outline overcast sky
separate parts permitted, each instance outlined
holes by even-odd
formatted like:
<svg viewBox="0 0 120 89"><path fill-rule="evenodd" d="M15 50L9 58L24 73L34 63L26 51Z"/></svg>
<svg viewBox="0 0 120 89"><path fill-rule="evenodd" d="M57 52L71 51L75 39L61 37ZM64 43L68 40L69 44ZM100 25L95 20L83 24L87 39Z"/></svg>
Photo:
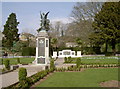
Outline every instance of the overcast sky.
<svg viewBox="0 0 120 89"><path fill-rule="evenodd" d="M18 27L19 29L20 34L22 32L30 32L35 33L36 31L40 26L40 11L46 13L47 11L51 11L50 12L48 16L48 18L49 18L51 22L60 20L61 21L65 23L68 23L69 21L69 17L70 17L73 6L77 3L75 2L2 2L2 25L4 25L10 13L16 13L17 17L17 19L20 23Z"/></svg>

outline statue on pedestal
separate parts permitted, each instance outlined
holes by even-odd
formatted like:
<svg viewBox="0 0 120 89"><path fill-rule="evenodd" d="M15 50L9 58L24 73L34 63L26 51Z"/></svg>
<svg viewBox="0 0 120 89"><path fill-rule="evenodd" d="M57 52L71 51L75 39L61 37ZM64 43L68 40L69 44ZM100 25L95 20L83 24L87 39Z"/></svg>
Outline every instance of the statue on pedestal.
<svg viewBox="0 0 120 89"><path fill-rule="evenodd" d="M41 21L40 19L41 23L40 25L41 27L37 30L38 32L42 30L48 31L49 30L49 26L50 20L48 19L47 18L49 12L45 13L47 14L43 13L40 12Z"/></svg>
<svg viewBox="0 0 120 89"><path fill-rule="evenodd" d="M45 13L47 14L43 13L40 13L41 20L40 21L41 25L40 23L40 28L37 30L38 32L36 40L37 41L36 44L37 42L36 49L36 57L33 63L40 65L45 65L49 64L49 37L47 32L49 29L49 24L50 22L48 18L47 20L47 16L49 12Z"/></svg>

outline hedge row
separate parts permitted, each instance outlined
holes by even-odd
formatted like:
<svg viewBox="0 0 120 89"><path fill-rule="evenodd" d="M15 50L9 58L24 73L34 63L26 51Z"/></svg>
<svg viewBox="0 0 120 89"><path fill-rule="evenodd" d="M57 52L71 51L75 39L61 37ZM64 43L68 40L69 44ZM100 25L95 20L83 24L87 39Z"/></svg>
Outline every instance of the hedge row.
<svg viewBox="0 0 120 89"><path fill-rule="evenodd" d="M108 65L81 65L77 67L78 66L70 66L66 68L61 67L63 68L55 68L55 71L60 72L74 71L81 71L81 68L95 68L106 67L104 68L113 67L120 67L120 65L115 64L111 65L112 64Z"/></svg>
<svg viewBox="0 0 120 89"><path fill-rule="evenodd" d="M95 64L91 65L80 65L81 68L94 68L103 67L107 68L105 67L120 67L120 65L118 64L110 64L106 65L106 64L101 65L103 64L97 65L98 64L94 65Z"/></svg>
<svg viewBox="0 0 120 89"><path fill-rule="evenodd" d="M50 73L54 72L54 70L52 69L47 69L49 70L44 70L37 73L29 77L27 77L26 81L23 81L24 85L20 85L22 84L19 82L10 86L9 86L3 89L17 89L15 88L20 89L29 89L30 86L33 85L33 84L41 79L42 79L47 75Z"/></svg>
<svg viewBox="0 0 120 89"><path fill-rule="evenodd" d="M57 68L54 70L58 72L62 72L73 71L80 71L81 69L80 65L79 67L75 66L70 66L66 68L61 67L63 68Z"/></svg>

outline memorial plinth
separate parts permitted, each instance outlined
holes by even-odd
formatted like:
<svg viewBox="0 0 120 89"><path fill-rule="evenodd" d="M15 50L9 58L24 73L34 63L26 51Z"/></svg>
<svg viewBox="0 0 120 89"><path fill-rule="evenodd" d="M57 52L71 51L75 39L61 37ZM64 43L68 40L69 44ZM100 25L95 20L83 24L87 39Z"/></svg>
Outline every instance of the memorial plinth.
<svg viewBox="0 0 120 89"><path fill-rule="evenodd" d="M41 30L37 35L37 40L36 38L37 43L36 50L36 57L34 63L37 64L41 65L45 65L49 63L49 38L48 34L45 30Z"/></svg>

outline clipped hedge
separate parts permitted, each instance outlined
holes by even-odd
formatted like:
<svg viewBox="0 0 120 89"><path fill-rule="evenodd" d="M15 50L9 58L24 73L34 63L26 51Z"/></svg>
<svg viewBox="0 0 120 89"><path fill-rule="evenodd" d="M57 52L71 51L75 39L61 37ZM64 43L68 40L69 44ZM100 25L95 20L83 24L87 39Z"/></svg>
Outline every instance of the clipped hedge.
<svg viewBox="0 0 120 89"><path fill-rule="evenodd" d="M74 60L71 58L71 56L67 57L64 57L64 63L70 63Z"/></svg>
<svg viewBox="0 0 120 89"><path fill-rule="evenodd" d="M64 62L67 63L67 57L64 57Z"/></svg>
<svg viewBox="0 0 120 89"><path fill-rule="evenodd" d="M5 63L4 64L6 69L9 70L10 70L10 60L5 60Z"/></svg>
<svg viewBox="0 0 120 89"><path fill-rule="evenodd" d="M65 68L61 67L63 68L55 68L55 70L52 69L54 68L43 70L27 78L25 78L26 75L25 70L26 69L21 69L24 70L24 74L25 72L24 77L24 78L20 78L20 80L26 79L26 81L21 82L25 85L21 85L20 82L17 83L7 87L7 88L4 89L17 89L15 88L20 89L25 89L23 88L29 89L29 87L41 79L42 79L47 75L50 73L54 72L55 71L59 72L72 71L81 71L81 68L91 68L106 67L119 67L120 65L119 64L105 65L100 65L102 64L98 65L93 65L95 64L91 65L80 65L79 67L75 66L72 65L72 66ZM21 73L23 73L22 71Z"/></svg>
<svg viewBox="0 0 120 89"><path fill-rule="evenodd" d="M81 57L77 58L76 63L77 69L81 64L81 58L79 58Z"/></svg>
<svg viewBox="0 0 120 89"><path fill-rule="evenodd" d="M54 60L55 59L51 59L50 64L50 69L53 70L55 69Z"/></svg>
<svg viewBox="0 0 120 89"><path fill-rule="evenodd" d="M42 79L48 74L53 72L53 70L49 69L48 70L44 70L37 73L29 77L27 77L25 78L25 75L27 74L21 75L24 76L24 77L23 79L23 77L19 79L23 81L21 82L20 81L15 84L12 85L5 88L3 89L17 89L15 88L20 89L29 89L30 86L33 85L33 84L41 79ZM23 73L23 69L25 72L25 69L22 68L22 72L20 73ZM23 80L24 78L25 80ZM22 85L20 84L22 83ZM23 86L23 84L24 84L24 85Z"/></svg>
<svg viewBox="0 0 120 89"><path fill-rule="evenodd" d="M22 56L35 56L35 51L36 51L35 47L23 47L22 50Z"/></svg>
<svg viewBox="0 0 120 89"><path fill-rule="evenodd" d="M26 80L27 72L26 68L20 68L19 71L19 81Z"/></svg>
<svg viewBox="0 0 120 89"><path fill-rule="evenodd" d="M20 64L20 58L17 58L17 63Z"/></svg>
<svg viewBox="0 0 120 89"><path fill-rule="evenodd" d="M19 87L23 89L27 88L28 86L29 88L29 84L27 78L27 72L26 68L20 68L19 71Z"/></svg>

